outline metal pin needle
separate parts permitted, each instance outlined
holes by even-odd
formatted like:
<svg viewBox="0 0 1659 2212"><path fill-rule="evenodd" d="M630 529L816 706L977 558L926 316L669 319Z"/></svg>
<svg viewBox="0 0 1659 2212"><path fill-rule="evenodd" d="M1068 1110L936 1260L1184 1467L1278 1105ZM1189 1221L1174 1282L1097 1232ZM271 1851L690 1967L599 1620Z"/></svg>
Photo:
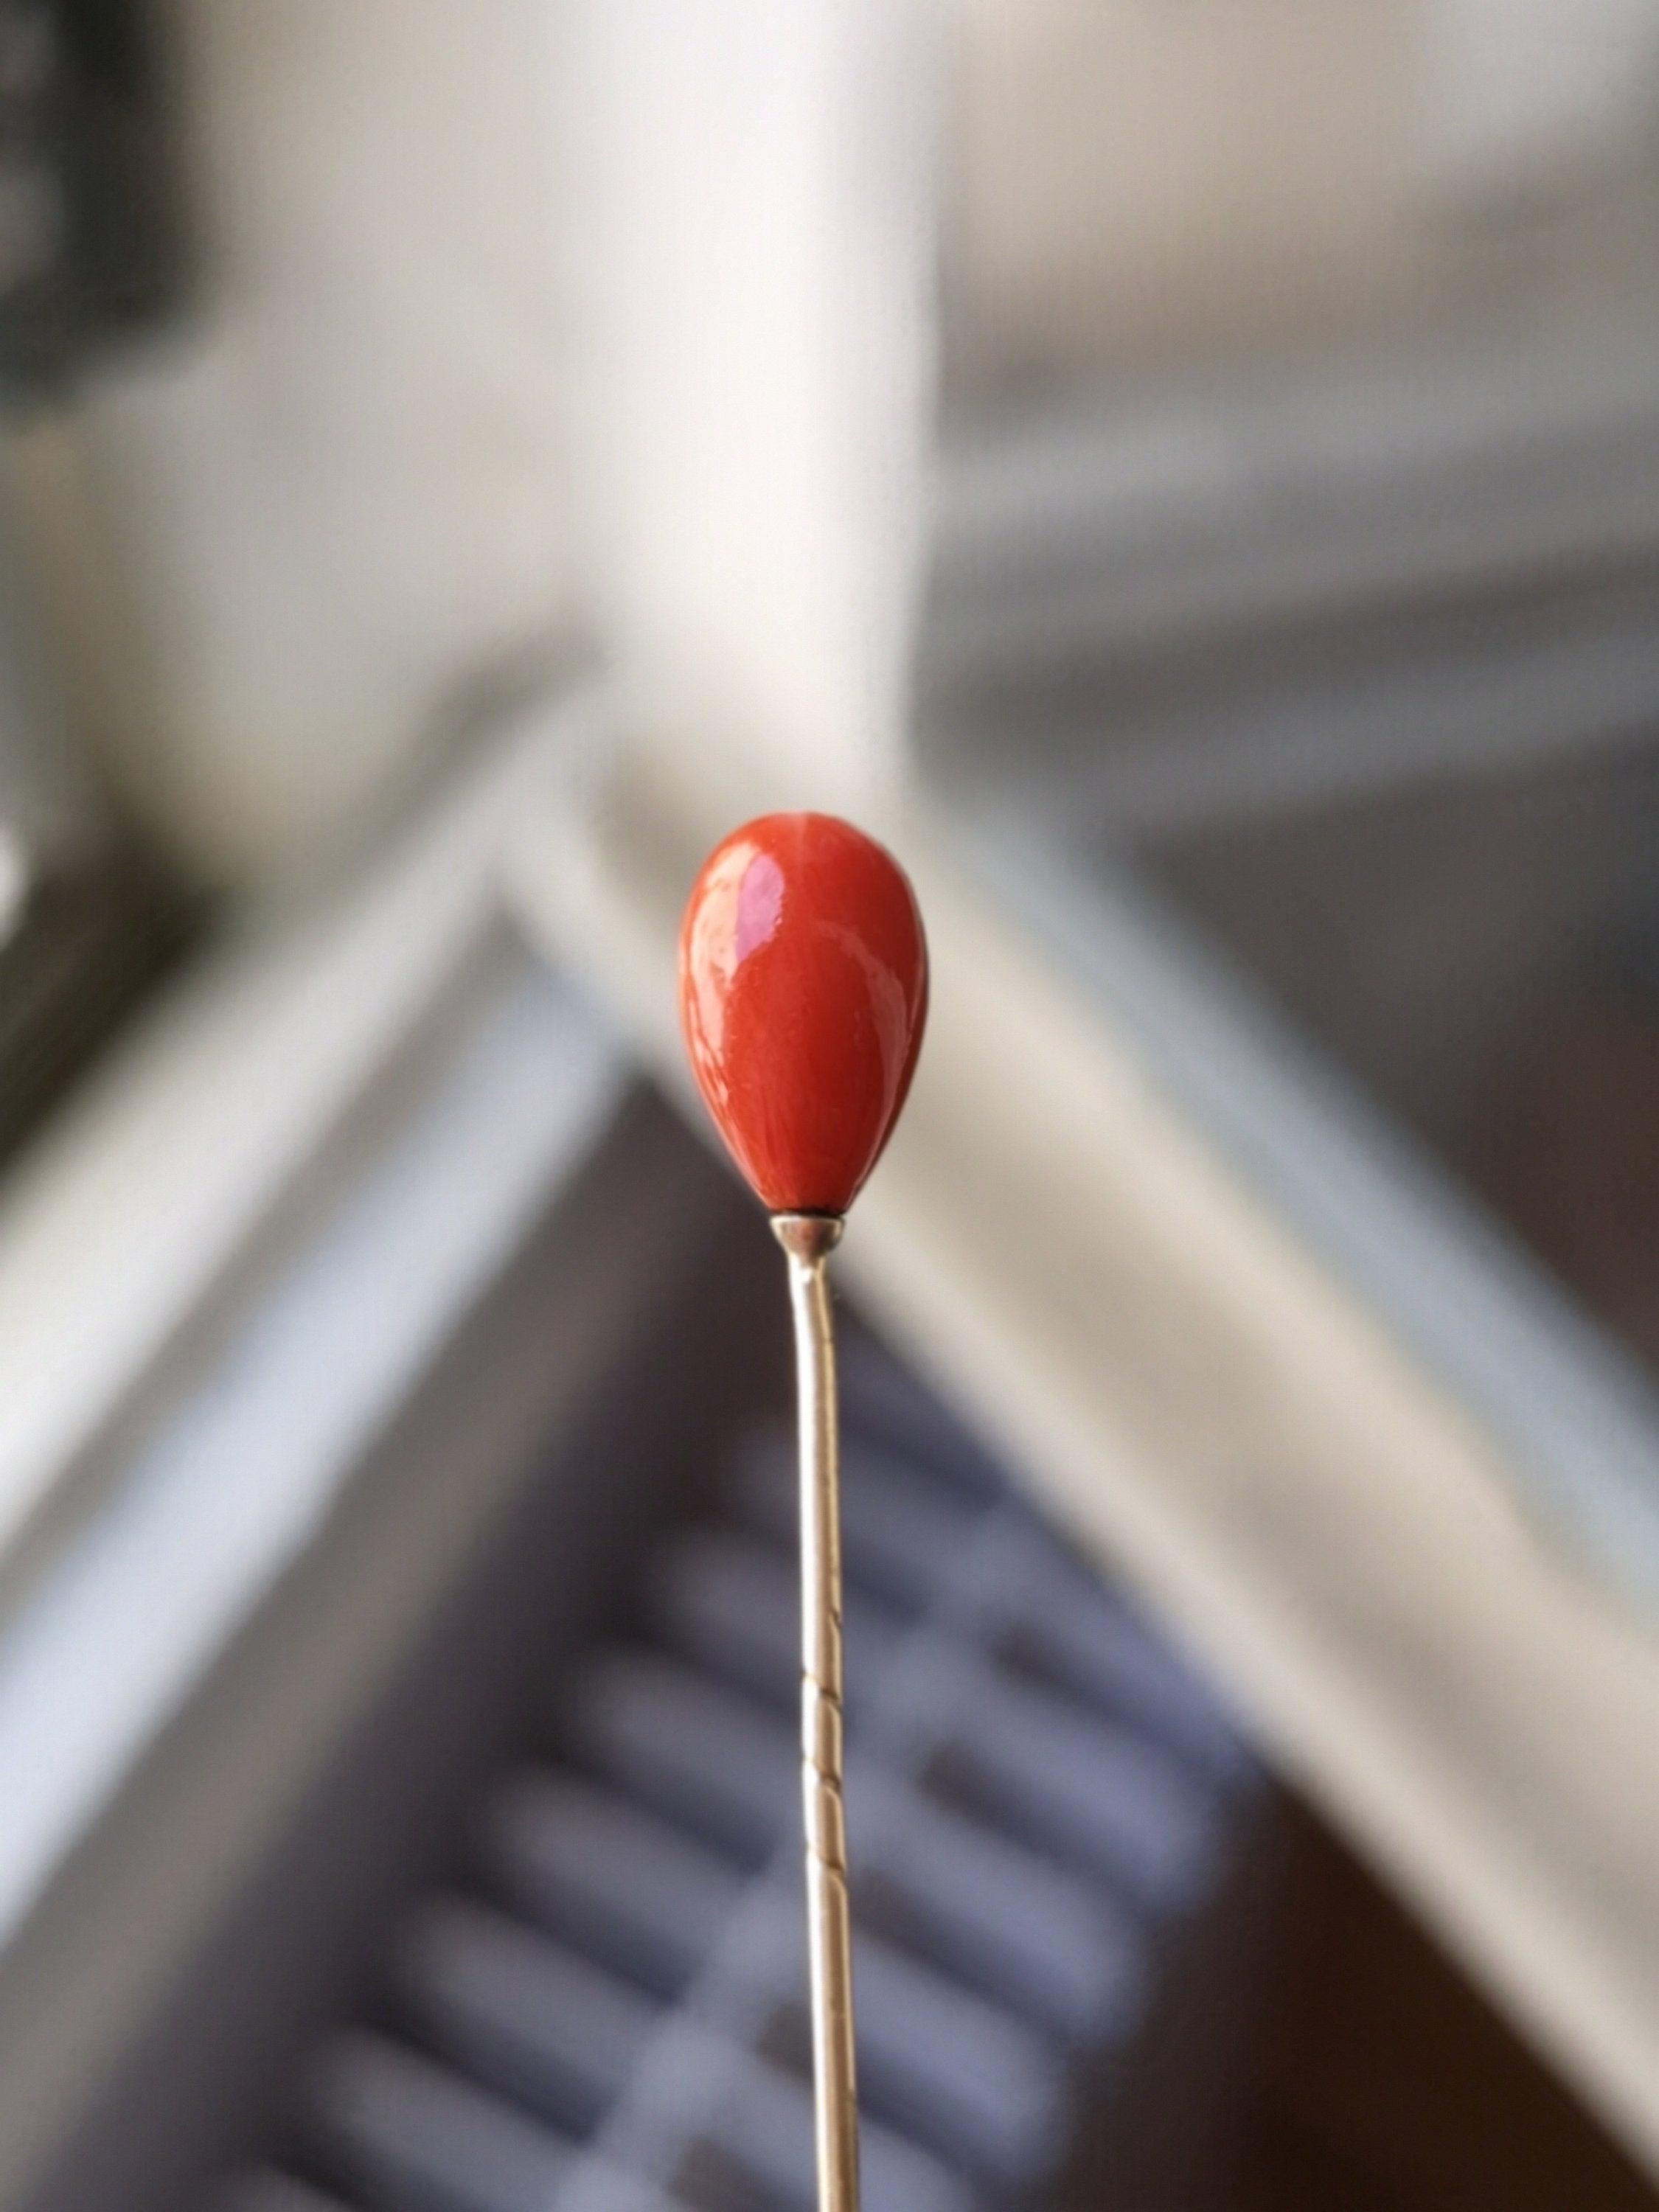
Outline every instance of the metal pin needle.
<svg viewBox="0 0 1659 2212"><path fill-rule="evenodd" d="M849 1896L843 1792L843 1698L838 1427L833 1323L826 1262L843 1231L841 1218L823 1214L774 1215L772 1230L787 1255L797 1368L802 1622L802 1771L817 2169L820 2212L858 2212L859 2157Z"/></svg>

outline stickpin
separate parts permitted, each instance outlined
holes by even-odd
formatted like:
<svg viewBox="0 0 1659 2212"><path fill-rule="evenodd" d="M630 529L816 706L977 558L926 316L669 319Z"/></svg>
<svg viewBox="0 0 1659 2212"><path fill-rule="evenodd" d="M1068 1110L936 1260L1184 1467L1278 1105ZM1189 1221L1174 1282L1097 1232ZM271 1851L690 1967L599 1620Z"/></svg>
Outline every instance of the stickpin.
<svg viewBox="0 0 1659 2212"><path fill-rule="evenodd" d="M798 1376L803 1666L802 1743L805 1873L819 2212L858 2212L859 2173L850 1923L842 1779L843 1701L837 1400L827 1258L842 1237L846 1212L880 1157L907 1096L927 1017L927 961L922 923L908 880L885 849L848 823L827 815L797 811L763 817L726 836L705 861L685 909L679 945L680 1008L684 1040L698 1087L736 1164L768 1209L787 1263Z"/></svg>

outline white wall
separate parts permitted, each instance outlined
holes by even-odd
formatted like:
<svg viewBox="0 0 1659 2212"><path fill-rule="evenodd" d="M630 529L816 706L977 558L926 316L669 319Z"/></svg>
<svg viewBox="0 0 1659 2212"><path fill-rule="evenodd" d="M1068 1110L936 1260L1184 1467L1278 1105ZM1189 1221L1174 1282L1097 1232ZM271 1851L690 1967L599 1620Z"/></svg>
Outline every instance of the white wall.
<svg viewBox="0 0 1659 2212"><path fill-rule="evenodd" d="M923 489L933 413L936 9L925 0L573 0L562 9L557 70L583 374L579 447L586 457L598 590L626 671L631 713L682 747L736 742L770 750L780 803L856 804L896 778L902 761L911 611L923 543Z"/></svg>

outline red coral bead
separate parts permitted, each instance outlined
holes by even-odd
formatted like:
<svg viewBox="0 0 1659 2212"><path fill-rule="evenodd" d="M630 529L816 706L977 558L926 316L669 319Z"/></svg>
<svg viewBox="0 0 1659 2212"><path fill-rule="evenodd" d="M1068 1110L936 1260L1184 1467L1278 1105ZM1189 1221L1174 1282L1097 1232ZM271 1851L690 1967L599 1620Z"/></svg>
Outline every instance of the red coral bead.
<svg viewBox="0 0 1659 2212"><path fill-rule="evenodd" d="M686 1046L700 1091L736 1163L772 1212L843 1213L875 1167L905 1099L921 1042L927 1003L927 961L921 920L908 878L884 848L848 823L830 815L793 811L762 817L726 836L705 861L684 914L679 947L680 1009Z"/></svg>

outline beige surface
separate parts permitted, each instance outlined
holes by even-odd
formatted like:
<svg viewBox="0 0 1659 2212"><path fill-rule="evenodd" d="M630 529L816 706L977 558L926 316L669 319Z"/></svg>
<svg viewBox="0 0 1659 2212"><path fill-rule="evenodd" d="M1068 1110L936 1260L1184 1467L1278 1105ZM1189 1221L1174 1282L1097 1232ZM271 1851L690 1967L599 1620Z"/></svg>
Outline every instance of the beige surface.
<svg viewBox="0 0 1659 2212"><path fill-rule="evenodd" d="M96 724L147 813L196 864L229 881L267 880L305 864L323 836L371 811L388 782L447 733L457 686L571 619L574 590L561 404L568 337L555 247L549 10L544 0L179 0L158 12L184 83L179 115L198 274L190 313L164 335L112 354L61 416L40 419L5 488L82 691L86 658L100 662Z"/></svg>

